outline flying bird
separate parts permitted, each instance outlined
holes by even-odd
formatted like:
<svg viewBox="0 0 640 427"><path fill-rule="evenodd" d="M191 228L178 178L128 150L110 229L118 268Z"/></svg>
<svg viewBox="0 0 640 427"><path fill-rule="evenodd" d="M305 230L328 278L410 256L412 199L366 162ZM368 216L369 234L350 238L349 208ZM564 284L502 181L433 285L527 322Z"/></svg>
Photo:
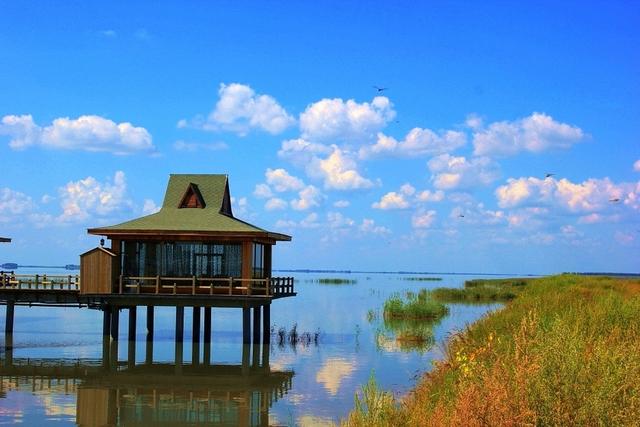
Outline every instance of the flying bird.
<svg viewBox="0 0 640 427"><path fill-rule="evenodd" d="M466 216L463 214L459 214L458 217L463 218Z"/></svg>
<svg viewBox="0 0 640 427"><path fill-rule="evenodd" d="M375 85L373 87L378 91L376 92L381 93L389 88L386 87L380 87Z"/></svg>
<svg viewBox="0 0 640 427"><path fill-rule="evenodd" d="M544 179L549 178L555 175L555 173L546 173L545 177L546 178Z"/></svg>
<svg viewBox="0 0 640 427"><path fill-rule="evenodd" d="M608 200L610 201L608 202L616 203L620 201L620 199L618 198L613 198Z"/></svg>

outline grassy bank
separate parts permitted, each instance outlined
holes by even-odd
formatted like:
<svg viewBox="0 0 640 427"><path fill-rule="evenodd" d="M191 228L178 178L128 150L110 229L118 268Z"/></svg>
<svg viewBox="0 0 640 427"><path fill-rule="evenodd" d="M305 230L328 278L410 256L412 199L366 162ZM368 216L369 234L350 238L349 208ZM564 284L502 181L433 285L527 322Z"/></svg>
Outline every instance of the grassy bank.
<svg viewBox="0 0 640 427"><path fill-rule="evenodd" d="M385 319L406 319L435 320L440 318L448 313L448 308L443 304L433 299L430 291L423 289L417 293L408 292L405 299L399 294L395 294L385 301L383 311Z"/></svg>
<svg viewBox="0 0 640 427"><path fill-rule="evenodd" d="M482 319L449 340L444 357L419 383L411 394L398 403L389 393L379 390L372 380L363 390L345 424L354 426L369 425L510 425L637 425L640 414L640 281L636 279L622 279L562 275L529 280L506 307Z"/></svg>
<svg viewBox="0 0 640 427"><path fill-rule="evenodd" d="M479 279L465 282L464 288L437 288L432 291L433 298L439 301L452 303L463 302L505 302L514 299L526 286L530 279L507 279L487 280Z"/></svg>

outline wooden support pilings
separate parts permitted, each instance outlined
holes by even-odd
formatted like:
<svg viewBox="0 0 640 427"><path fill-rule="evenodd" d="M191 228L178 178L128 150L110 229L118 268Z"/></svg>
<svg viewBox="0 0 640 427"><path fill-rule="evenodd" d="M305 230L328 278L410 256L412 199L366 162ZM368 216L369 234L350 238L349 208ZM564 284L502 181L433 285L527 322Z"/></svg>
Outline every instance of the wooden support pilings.
<svg viewBox="0 0 640 427"><path fill-rule="evenodd" d="M154 306L147 306L146 317L146 340L145 359L145 363L149 365L153 363L153 348L154 326Z"/></svg>
<svg viewBox="0 0 640 427"><path fill-rule="evenodd" d="M111 319L111 313L112 309L110 305L105 305L103 308L103 337L109 337L110 335Z"/></svg>
<svg viewBox="0 0 640 427"><path fill-rule="evenodd" d="M199 364L200 348L200 336L201 316L201 312L200 307L193 306L192 329L192 364L197 365Z"/></svg>
<svg viewBox="0 0 640 427"><path fill-rule="evenodd" d="M262 309L263 317L262 323L263 335L263 345L270 345L271 324L270 326L270 304L264 304Z"/></svg>
<svg viewBox="0 0 640 427"><path fill-rule="evenodd" d="M204 346L203 357L203 362L206 366L211 363L211 317L212 311L211 307L204 307L204 335L203 342Z"/></svg>
<svg viewBox="0 0 640 427"><path fill-rule="evenodd" d="M114 307L111 311L111 318L110 333L111 339L112 341L116 341L118 340L119 328L119 309L118 307Z"/></svg>
<svg viewBox="0 0 640 427"><path fill-rule="evenodd" d="M184 324L184 307L177 306L176 309L176 321L175 344L175 359L176 367L181 366L183 361L183 346Z"/></svg>
<svg viewBox="0 0 640 427"><path fill-rule="evenodd" d="M258 305L253 307L253 344L259 344L260 342L260 337L261 329L260 331L261 315L261 306Z"/></svg>
<svg viewBox="0 0 640 427"><path fill-rule="evenodd" d="M137 312L137 307L135 306L131 306L133 307L129 307L129 311L128 334L128 341L134 341L135 343L136 338L136 334Z"/></svg>
<svg viewBox="0 0 640 427"><path fill-rule="evenodd" d="M251 333L250 328L251 330L250 319L250 307L242 307L242 315L243 337L243 345L247 345L251 343Z"/></svg>
<svg viewBox="0 0 640 427"><path fill-rule="evenodd" d="M14 326L15 304L13 301L7 301L6 306L5 330L5 336L12 336L13 334Z"/></svg>

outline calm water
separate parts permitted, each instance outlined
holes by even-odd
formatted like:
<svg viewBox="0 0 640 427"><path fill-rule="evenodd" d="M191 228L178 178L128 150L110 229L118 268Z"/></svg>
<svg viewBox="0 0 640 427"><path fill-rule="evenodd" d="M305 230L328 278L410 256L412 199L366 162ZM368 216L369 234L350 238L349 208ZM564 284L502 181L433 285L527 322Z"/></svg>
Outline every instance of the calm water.
<svg viewBox="0 0 640 427"><path fill-rule="evenodd" d="M324 274L296 274L297 297L276 300L271 306L271 321L276 331L281 327L289 330L296 323L299 332L320 332L319 344L279 346L275 337L268 350L268 363L264 363L259 352L255 360L248 347L243 355L240 309L213 308L213 333L210 366L193 366L191 351L191 310L186 308L184 365L177 370L173 363L175 354L174 335L175 308L156 308L153 365L145 364L145 309L138 308L138 340L135 344L135 366L127 363L129 346L126 342L128 316L126 310L121 313L120 327L119 364L116 370L102 367L102 312L85 309L67 308L16 307L12 365L8 366L6 352L0 353L2 360L0 388L0 424L20 422L24 425L40 425L45 420L62 425L132 425L182 424L263 425L317 425L339 421L352 409L354 392L373 374L381 386L399 395L408 391L415 383L418 374L430 368L432 360L439 358L448 335L480 317L498 305L450 305L450 314L425 332L434 334L424 342L407 344L396 340L394 330L381 320L381 308L386 298L394 293L442 286L459 287L471 276L442 276L442 281L409 281L404 279L418 275L372 274ZM356 284L328 285L314 283L320 277L339 277L355 280ZM0 313L4 321L3 306Z"/></svg>

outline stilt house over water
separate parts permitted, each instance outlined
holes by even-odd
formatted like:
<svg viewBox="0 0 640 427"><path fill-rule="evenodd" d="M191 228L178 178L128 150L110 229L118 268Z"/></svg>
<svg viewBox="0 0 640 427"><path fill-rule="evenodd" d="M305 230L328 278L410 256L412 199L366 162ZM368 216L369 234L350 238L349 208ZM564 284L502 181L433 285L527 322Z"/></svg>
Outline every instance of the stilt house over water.
<svg viewBox="0 0 640 427"><path fill-rule="evenodd" d="M235 296L277 297L294 295L292 278L272 278L272 248L278 241L291 241L290 236L265 230L233 217L227 175L195 174L171 174L161 209L156 213L116 225L89 229L90 234L105 236L111 240L110 249L100 246L81 255L80 294L141 294Z"/></svg>

